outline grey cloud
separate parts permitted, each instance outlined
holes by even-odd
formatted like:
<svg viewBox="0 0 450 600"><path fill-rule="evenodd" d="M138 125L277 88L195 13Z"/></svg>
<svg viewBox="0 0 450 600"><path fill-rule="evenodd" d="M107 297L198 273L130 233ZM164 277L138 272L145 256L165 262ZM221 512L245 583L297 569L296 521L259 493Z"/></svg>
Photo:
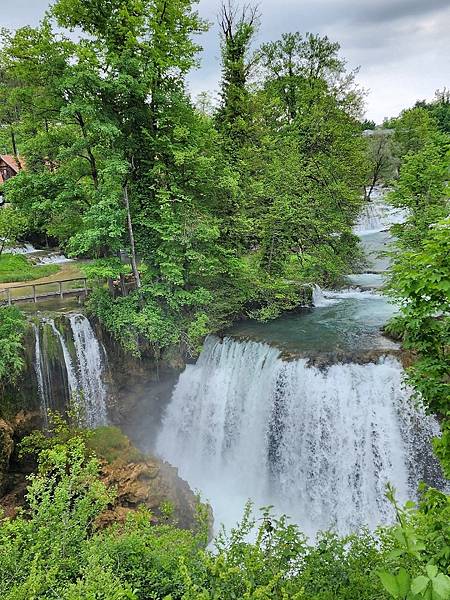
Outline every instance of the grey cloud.
<svg viewBox="0 0 450 600"><path fill-rule="evenodd" d="M448 9L449 5L449 0L392 0L388 1L376 1L366 5L362 2L358 3L358 7L355 12L355 17L354 22L365 23L381 23L390 22L400 19L408 19L420 17Z"/></svg>
<svg viewBox="0 0 450 600"><path fill-rule="evenodd" d="M400 108L412 104L417 98L432 97L435 89L450 84L450 35L450 0L254 0L259 3L262 15L260 29L256 41L257 45L269 40L275 40L285 31L308 31L325 35L341 43L342 53L347 59L350 67L361 66L359 78L363 85L372 90L368 98L368 115L378 120L387 115L396 113ZM200 0L198 7L200 14L214 25L209 32L201 36L200 41L204 47L201 69L190 76L189 85L194 95L203 90L216 91L220 74L220 55L216 14L221 0ZM36 25L49 4L49 0L14 0L14 10L0 12L0 25L12 28L27 24Z"/></svg>

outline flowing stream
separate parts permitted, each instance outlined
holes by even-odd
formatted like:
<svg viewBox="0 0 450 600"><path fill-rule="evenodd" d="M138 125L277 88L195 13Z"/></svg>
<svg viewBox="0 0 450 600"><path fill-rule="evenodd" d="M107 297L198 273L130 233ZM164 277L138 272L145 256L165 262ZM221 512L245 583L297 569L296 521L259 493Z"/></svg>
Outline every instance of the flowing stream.
<svg viewBox="0 0 450 600"><path fill-rule="evenodd" d="M35 357L34 362L44 423L48 425L48 410L65 410L72 401L76 401L80 406L81 418L85 426L94 427L105 424L107 420L107 400L108 394L105 382L106 355L97 338L88 319L82 314L69 315L62 332L54 319L47 317L41 319L39 325L33 324L35 339Z"/></svg>
<svg viewBox="0 0 450 600"><path fill-rule="evenodd" d="M156 444L157 453L179 468L180 474L212 504L216 525L233 526L241 515L245 502L250 498L257 508L272 504L276 513L286 513L310 535L330 526L342 534L364 525L371 527L393 520L392 510L385 497L386 483L394 483L400 502L414 497L420 479L442 485L439 468L433 456L430 441L439 431L437 421L411 400L411 391L403 384L403 368L391 352L398 346L382 336L380 329L396 310L377 290L382 284L387 261L377 255L390 241L385 227L401 217L384 204L380 195L367 207L356 228L367 254L370 272L349 276L349 288L342 290L314 290L314 307L264 324L247 321L234 325L223 338L209 337L196 364L188 365L180 377L166 411ZM314 361L319 354L322 358L318 366Z"/></svg>

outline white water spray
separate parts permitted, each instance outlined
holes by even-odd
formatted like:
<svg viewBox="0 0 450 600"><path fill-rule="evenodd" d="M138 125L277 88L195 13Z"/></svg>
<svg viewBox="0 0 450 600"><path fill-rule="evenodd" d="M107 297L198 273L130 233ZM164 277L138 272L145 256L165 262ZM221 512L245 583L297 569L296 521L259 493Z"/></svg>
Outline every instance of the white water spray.
<svg viewBox="0 0 450 600"><path fill-rule="evenodd" d="M102 379L102 375L104 371L104 359L102 355L102 350L88 319L82 315L77 314L70 316L70 322L74 340L78 364L78 373L85 411L86 425L91 428L104 424L107 420L106 405L107 392L106 387Z"/></svg>
<svg viewBox="0 0 450 600"><path fill-rule="evenodd" d="M245 501L250 498L258 507L273 504L276 511L288 514L309 534L330 526L342 534L366 524L372 527L392 519L392 510L384 495L387 482L394 482L401 502L413 496L419 474L410 466L411 446L419 437L411 434L411 419L421 430L421 439L428 443L431 433L436 431L433 420L414 409L402 381L402 368L394 358L385 358L374 364L334 364L325 371L307 365L305 360L282 361L278 350L265 344L209 337L197 364L187 366L175 389L157 441L157 450L162 457L178 467L180 475L212 502L216 523L231 526L239 519Z"/></svg>
<svg viewBox="0 0 450 600"><path fill-rule="evenodd" d="M370 201L365 203L364 207L354 229L355 233L359 235L365 235L371 233L380 232L388 229L394 224L404 223L407 214L404 210L395 208L387 204L385 201L386 190L379 186L374 188Z"/></svg>

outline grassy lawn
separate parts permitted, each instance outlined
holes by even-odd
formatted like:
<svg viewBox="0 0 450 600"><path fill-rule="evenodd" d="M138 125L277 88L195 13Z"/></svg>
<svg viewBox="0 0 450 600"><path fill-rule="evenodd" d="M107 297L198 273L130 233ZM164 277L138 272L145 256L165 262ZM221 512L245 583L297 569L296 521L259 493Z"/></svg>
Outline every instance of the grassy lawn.
<svg viewBox="0 0 450 600"><path fill-rule="evenodd" d="M39 279L59 272L61 266L53 264L38 266L33 265L24 255L2 254L0 257L0 283L19 282L29 281Z"/></svg>

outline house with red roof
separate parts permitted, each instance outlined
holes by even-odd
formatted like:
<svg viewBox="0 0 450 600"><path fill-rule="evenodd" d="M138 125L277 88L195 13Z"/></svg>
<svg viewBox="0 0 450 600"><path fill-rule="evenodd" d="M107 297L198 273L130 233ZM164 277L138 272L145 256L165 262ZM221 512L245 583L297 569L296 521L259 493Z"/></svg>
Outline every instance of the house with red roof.
<svg viewBox="0 0 450 600"><path fill-rule="evenodd" d="M17 158L12 155L0 155L0 185L5 181L10 178L16 176L23 166L20 162L20 158L18 156Z"/></svg>

